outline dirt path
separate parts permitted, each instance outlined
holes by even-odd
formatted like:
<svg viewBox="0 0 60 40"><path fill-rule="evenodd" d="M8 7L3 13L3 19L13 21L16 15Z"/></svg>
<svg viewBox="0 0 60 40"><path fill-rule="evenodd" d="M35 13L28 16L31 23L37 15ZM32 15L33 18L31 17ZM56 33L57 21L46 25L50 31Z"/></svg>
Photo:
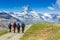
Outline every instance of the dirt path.
<svg viewBox="0 0 60 40"><path fill-rule="evenodd" d="M11 32L11 33L6 34L0 37L0 40L18 40L25 34L21 32L19 33L15 33ZM25 33L31 26L31 25L27 25L25 29Z"/></svg>

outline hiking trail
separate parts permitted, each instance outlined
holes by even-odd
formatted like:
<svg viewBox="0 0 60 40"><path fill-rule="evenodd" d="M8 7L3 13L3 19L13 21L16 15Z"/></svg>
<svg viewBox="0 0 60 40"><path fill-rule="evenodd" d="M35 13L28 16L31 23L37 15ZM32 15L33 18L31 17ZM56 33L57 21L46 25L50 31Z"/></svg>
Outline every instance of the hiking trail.
<svg viewBox="0 0 60 40"><path fill-rule="evenodd" d="M4 35L0 36L0 40L20 40L20 38L25 34L21 32L19 33L15 32L17 33L12 32L10 33L8 33ZM30 25L26 25L24 33L25 32L32 26Z"/></svg>

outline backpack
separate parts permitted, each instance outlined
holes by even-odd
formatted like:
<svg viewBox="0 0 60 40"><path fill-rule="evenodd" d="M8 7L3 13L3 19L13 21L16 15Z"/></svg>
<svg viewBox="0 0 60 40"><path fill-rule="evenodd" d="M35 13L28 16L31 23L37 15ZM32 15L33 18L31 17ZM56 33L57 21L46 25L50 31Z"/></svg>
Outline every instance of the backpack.
<svg viewBox="0 0 60 40"><path fill-rule="evenodd" d="M17 27L20 27L19 23L18 25L17 23Z"/></svg>
<svg viewBox="0 0 60 40"><path fill-rule="evenodd" d="M13 25L9 24L8 27L11 27Z"/></svg>

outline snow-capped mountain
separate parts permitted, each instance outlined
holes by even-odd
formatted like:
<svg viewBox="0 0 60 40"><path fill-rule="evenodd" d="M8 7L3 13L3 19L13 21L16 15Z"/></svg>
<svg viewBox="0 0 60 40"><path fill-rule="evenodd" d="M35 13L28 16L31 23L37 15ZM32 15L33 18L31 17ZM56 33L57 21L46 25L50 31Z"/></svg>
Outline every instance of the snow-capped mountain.
<svg viewBox="0 0 60 40"><path fill-rule="evenodd" d="M39 22L43 21L40 17L37 12L31 9L30 7L26 6L25 6L22 12L13 12L15 13L10 15L14 15L12 16L16 17L27 24Z"/></svg>
<svg viewBox="0 0 60 40"><path fill-rule="evenodd" d="M31 9L29 6L24 6L22 12L8 12L8 11L4 11L2 12L0 11L0 18L2 18L2 19L4 18L4 20L8 19L9 20L10 19L10 20L17 20L18 22L24 22L25 24L37 23L37 22L50 22L50 23L59 23L60 22L60 14L59 13L38 13L38 12L36 12L35 10ZM8 16L6 16L5 14L8 14ZM1 16L1 13L3 16ZM3 13L5 13L4 15ZM2 18L2 17L4 17ZM12 17L12 18L11 18Z"/></svg>
<svg viewBox="0 0 60 40"><path fill-rule="evenodd" d="M8 25L8 23L12 22L11 23L15 22L19 22L17 21L22 22L20 20L10 15L9 13L5 12L0 12L0 25L3 27L7 27Z"/></svg>
<svg viewBox="0 0 60 40"><path fill-rule="evenodd" d="M60 21L60 14L58 13L51 13L53 14L48 13L44 13L42 16L42 17L44 20L44 21L52 23L59 23Z"/></svg>

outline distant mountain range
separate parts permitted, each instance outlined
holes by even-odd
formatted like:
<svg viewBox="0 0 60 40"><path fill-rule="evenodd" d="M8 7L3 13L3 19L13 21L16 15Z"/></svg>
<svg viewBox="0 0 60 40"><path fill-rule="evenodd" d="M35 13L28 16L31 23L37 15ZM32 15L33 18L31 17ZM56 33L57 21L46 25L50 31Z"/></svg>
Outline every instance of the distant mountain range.
<svg viewBox="0 0 60 40"><path fill-rule="evenodd" d="M9 23L12 22L10 23L17 22L21 22L19 19L13 16L6 12L0 12L0 26L5 27L9 26L8 25L8 23Z"/></svg>
<svg viewBox="0 0 60 40"><path fill-rule="evenodd" d="M26 6L25 6L23 10L21 11L23 12L10 12L4 11L0 12L0 21L5 22L5 21L8 22L16 22L14 21L20 22L24 22L26 24L30 24L40 22L44 22L55 23L59 23L60 21L60 14L56 13L48 14L50 13L39 13L32 9Z"/></svg>
<svg viewBox="0 0 60 40"><path fill-rule="evenodd" d="M55 23L59 23L60 21L60 14L59 13L55 13L49 14L50 13L46 13L42 15L42 17L46 22Z"/></svg>

